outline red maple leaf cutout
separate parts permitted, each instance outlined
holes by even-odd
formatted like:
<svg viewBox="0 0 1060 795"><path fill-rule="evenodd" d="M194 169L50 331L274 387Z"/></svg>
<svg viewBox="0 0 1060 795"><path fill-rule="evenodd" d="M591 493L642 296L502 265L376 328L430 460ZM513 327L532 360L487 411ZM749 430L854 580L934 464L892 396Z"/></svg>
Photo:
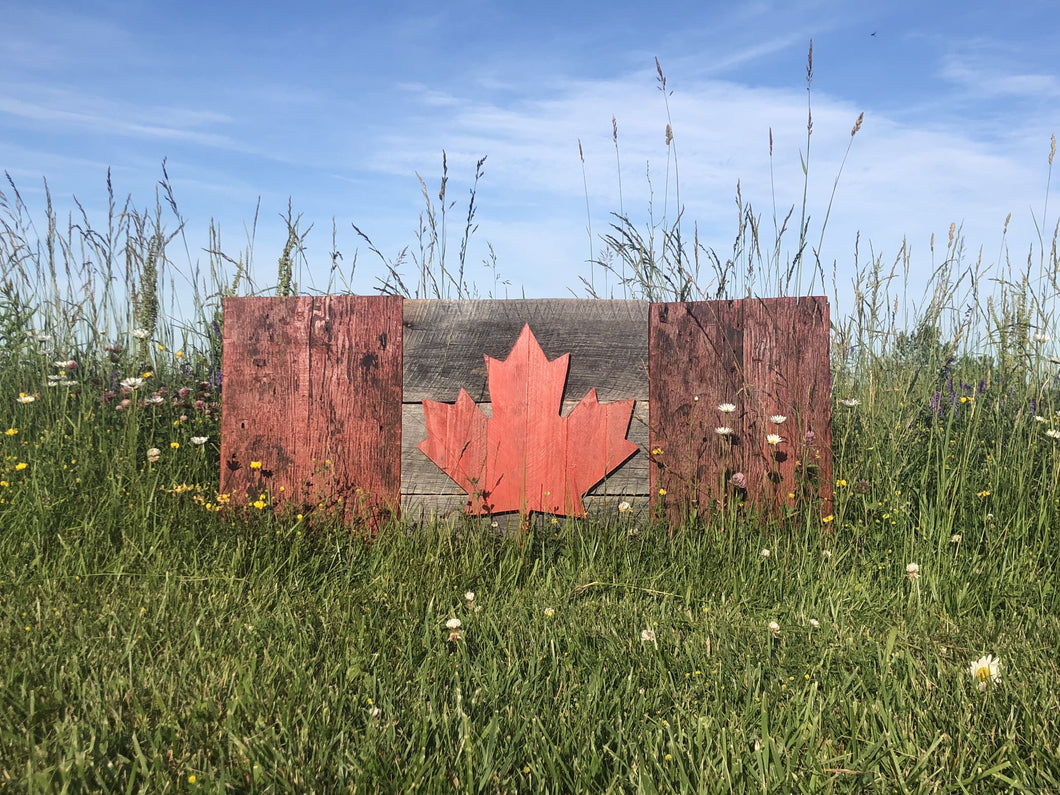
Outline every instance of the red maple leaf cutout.
<svg viewBox="0 0 1060 795"><path fill-rule="evenodd" d="M631 399L600 405L594 387L565 418L559 414L569 365L570 353L549 362L529 326L525 325L507 359L502 362L485 355L493 416L488 418L462 388L455 404L423 400L428 438L417 446L469 495L468 514L499 513L513 511L586 516L581 496L615 470L638 449L626 437L635 401Z"/></svg>

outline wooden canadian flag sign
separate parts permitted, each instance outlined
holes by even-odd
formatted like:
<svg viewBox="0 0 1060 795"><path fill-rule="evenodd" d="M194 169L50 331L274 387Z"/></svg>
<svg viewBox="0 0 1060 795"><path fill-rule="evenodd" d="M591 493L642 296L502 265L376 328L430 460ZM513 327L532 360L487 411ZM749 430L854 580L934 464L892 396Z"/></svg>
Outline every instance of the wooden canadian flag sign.
<svg viewBox="0 0 1060 795"><path fill-rule="evenodd" d="M288 298L230 298L224 299L221 502L252 511L263 505L312 518L321 515L375 531L397 516L411 520L459 512L477 516L509 513L584 516L587 512L646 511L675 525L718 509L754 509L777 516L804 516L803 508L830 519L832 492L829 303L820 297L657 303L615 300L553 299L457 301L404 299L394 296L304 296Z"/></svg>

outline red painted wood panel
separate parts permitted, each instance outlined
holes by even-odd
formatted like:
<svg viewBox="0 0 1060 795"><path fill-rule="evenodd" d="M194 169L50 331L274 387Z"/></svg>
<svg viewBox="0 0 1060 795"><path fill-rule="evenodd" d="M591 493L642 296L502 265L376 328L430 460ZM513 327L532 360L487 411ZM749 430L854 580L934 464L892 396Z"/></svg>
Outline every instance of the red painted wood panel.
<svg viewBox="0 0 1060 795"><path fill-rule="evenodd" d="M402 298L387 296L309 296L292 298L226 298L224 323L221 487L234 504L251 503L264 493L276 508L336 512L349 524L362 523L375 530L399 507L402 369Z"/></svg>
<svg viewBox="0 0 1060 795"><path fill-rule="evenodd" d="M651 407L649 438L653 453L650 471L652 500L675 524L699 512L746 499L773 513L809 500L820 502L823 514L831 513L832 485L830 418L829 320L827 300L810 297L653 304L649 313L649 396ZM767 441L770 433L782 437L776 445ZM719 409L725 403L735 407L730 414ZM718 428L728 428L732 433L720 434ZM784 416L779 424L770 418Z"/></svg>

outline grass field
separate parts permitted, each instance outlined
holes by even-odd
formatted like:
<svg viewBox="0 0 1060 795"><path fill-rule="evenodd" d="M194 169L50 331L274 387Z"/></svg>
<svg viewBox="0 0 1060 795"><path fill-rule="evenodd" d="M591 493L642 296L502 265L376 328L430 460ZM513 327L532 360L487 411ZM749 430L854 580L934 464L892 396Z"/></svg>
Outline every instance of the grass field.
<svg viewBox="0 0 1060 795"><path fill-rule="evenodd" d="M179 215L163 180L168 206L147 211L117 204L108 224L58 223L50 204L36 227L13 184L1 196L0 321L0 792L576 792L931 792L1060 791L1060 567L1056 566L1060 519L1060 363L1053 340L1058 269L1055 243L1024 269L966 261L959 231L952 230L923 300L911 314L900 314L893 286L909 274L910 258L864 264L854 305L833 307L835 512L828 523L812 511L780 521L743 514L704 515L695 525L675 528L625 516L544 524L524 537L498 537L457 521L387 527L375 541L252 506L248 515L219 510L220 295L247 291L248 259L211 255L206 275L190 266L178 290L167 250L180 244ZM605 264L627 273L630 295L666 298L699 286L671 228L638 233L622 218ZM270 292L289 294L299 238L294 234ZM168 308L179 291L193 298L179 313ZM732 260L718 263L728 273L747 270ZM657 231L664 246L647 250Z"/></svg>

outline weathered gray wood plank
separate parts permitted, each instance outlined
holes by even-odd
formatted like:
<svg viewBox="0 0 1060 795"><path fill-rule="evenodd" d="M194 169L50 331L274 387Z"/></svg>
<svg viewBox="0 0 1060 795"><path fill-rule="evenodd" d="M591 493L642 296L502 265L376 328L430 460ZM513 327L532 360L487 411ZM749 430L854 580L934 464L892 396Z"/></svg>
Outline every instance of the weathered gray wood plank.
<svg viewBox="0 0 1060 795"><path fill-rule="evenodd" d="M403 495L401 503L401 515L403 520L412 522L451 518L460 520L469 519L480 523L485 530L495 520L501 530L517 530L520 519L519 514L505 514L492 517L465 517L465 500L458 495ZM610 516L625 516L632 522L645 519L651 513L650 501L647 495L609 496L587 496L584 500L589 517ZM619 506L623 501L630 504L629 513L620 513ZM564 517L557 517L560 524L565 522Z"/></svg>
<svg viewBox="0 0 1060 795"><path fill-rule="evenodd" d="M434 494L464 494L454 482L416 446L427 437L422 403L405 403L402 409L402 447L401 492L405 494L425 495ZM602 494L646 495L648 491L648 431L649 407L646 401L637 401L626 438L641 448L606 480L589 491L589 495ZM566 417L578 401L564 401L561 414ZM487 416L492 416L492 404L478 404Z"/></svg>
<svg viewBox="0 0 1060 795"><path fill-rule="evenodd" d="M463 387L477 403L489 401L484 354L499 360L506 359L524 324L529 324L549 360L570 352L572 358L564 397L578 401L594 386L601 402L629 398L648 399L648 302L574 299L463 301L433 300L406 300L404 304L404 401L413 403L425 399L452 402Z"/></svg>

